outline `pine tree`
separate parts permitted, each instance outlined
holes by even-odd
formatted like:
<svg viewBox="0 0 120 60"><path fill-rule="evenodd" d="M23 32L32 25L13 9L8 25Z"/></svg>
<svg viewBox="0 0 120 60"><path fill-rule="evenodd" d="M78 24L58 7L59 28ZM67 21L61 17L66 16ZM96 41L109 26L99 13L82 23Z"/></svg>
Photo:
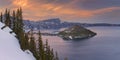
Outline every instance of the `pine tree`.
<svg viewBox="0 0 120 60"><path fill-rule="evenodd" d="M38 36L39 36L38 40L38 44L39 54L39 60L45 60L45 53L43 43L40 31L39 30Z"/></svg>
<svg viewBox="0 0 120 60"><path fill-rule="evenodd" d="M53 49L52 48L51 51L51 59L49 60L54 60L54 56L55 58L54 53Z"/></svg>
<svg viewBox="0 0 120 60"><path fill-rule="evenodd" d="M25 45L24 49L26 50L29 49L29 38L27 33L25 33L25 39L24 43Z"/></svg>
<svg viewBox="0 0 120 60"><path fill-rule="evenodd" d="M39 38L38 36L38 45L39 49L38 47L39 51L38 49L39 53L39 56L38 54L39 58L38 60L55 60L56 59L57 60L58 58L57 56L57 59L54 55L54 53L53 48L52 50L48 44L48 40L46 40L46 44L45 45L43 44L40 31L38 33Z"/></svg>
<svg viewBox="0 0 120 60"><path fill-rule="evenodd" d="M52 60L51 57L52 57L51 54L51 50L49 45L47 48L47 55L48 59L46 60Z"/></svg>
<svg viewBox="0 0 120 60"><path fill-rule="evenodd" d="M17 9L16 17L16 21L15 25L16 27L15 28L15 32L17 35L17 37L19 40L21 47L22 50L25 50L25 42L24 44L25 38L23 26L23 22L22 18L23 20L22 15L22 9Z"/></svg>
<svg viewBox="0 0 120 60"><path fill-rule="evenodd" d="M33 52L34 57L35 56L36 50L36 45L34 39L34 37L31 37L30 40L30 51Z"/></svg>
<svg viewBox="0 0 120 60"><path fill-rule="evenodd" d="M57 51L56 54L55 60L59 60Z"/></svg>
<svg viewBox="0 0 120 60"><path fill-rule="evenodd" d="M14 10L12 14L13 19L12 24L12 29L16 34L17 31L16 30L17 26L16 21L16 14Z"/></svg>
<svg viewBox="0 0 120 60"><path fill-rule="evenodd" d="M10 14L10 9L9 12L6 8L5 15L5 20L6 18L5 23L7 27L8 25L11 29L11 25Z"/></svg>
<svg viewBox="0 0 120 60"><path fill-rule="evenodd" d="M6 8L4 15L5 21L4 22L7 26L8 23L7 22L8 10Z"/></svg>
<svg viewBox="0 0 120 60"><path fill-rule="evenodd" d="M54 53L53 49L51 50L50 46L48 44L48 40L46 40L45 49L45 60L59 60L57 52L55 57L54 55Z"/></svg>
<svg viewBox="0 0 120 60"><path fill-rule="evenodd" d="M2 23L3 21L3 16L1 11L0 20Z"/></svg>
<svg viewBox="0 0 120 60"><path fill-rule="evenodd" d="M29 50L33 53L34 57L38 60L39 59L37 53L36 45L35 38L33 36L33 31L31 31L30 40L29 46Z"/></svg>
<svg viewBox="0 0 120 60"><path fill-rule="evenodd" d="M49 60L48 53L48 40L46 40L45 49L45 60Z"/></svg>
<svg viewBox="0 0 120 60"><path fill-rule="evenodd" d="M11 19L10 15L10 11L9 9L7 18L8 22L8 25L11 29L12 24L11 26Z"/></svg>
<svg viewBox="0 0 120 60"><path fill-rule="evenodd" d="M29 49L33 54L36 59L37 60L59 60L57 52L55 56L54 53L53 48L52 50L48 44L48 43L47 39L46 42L45 46L44 43L43 43L40 31L39 30L38 37L39 35L38 40L38 42L35 42L35 39L33 35L33 31L32 29L30 34L29 32L29 34L24 32L24 28L23 25L24 27L22 13L22 8L18 8L20 9L17 9L17 11L13 11L12 16L13 17L11 21L10 9L9 12L6 8L5 12L4 16L5 14L5 20L3 20L3 16L1 12L0 19L0 21L5 23L6 25L7 26L8 26L13 29L13 30L16 34L18 36L16 36L18 39L20 43L21 49L24 50Z"/></svg>

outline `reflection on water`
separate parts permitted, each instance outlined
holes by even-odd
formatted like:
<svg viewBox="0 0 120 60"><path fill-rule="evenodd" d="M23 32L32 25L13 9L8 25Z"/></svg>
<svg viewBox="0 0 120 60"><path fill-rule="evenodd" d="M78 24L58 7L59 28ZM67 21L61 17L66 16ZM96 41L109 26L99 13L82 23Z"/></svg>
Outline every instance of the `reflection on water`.
<svg viewBox="0 0 120 60"><path fill-rule="evenodd" d="M49 43L54 50L58 51L60 58L68 57L69 60L120 60L120 28L118 27L94 27L90 28L87 29L90 29L95 32L97 32L97 36L94 37L89 39L76 41L65 41L60 38L56 36L43 36L43 40L45 41L45 39L48 39Z"/></svg>

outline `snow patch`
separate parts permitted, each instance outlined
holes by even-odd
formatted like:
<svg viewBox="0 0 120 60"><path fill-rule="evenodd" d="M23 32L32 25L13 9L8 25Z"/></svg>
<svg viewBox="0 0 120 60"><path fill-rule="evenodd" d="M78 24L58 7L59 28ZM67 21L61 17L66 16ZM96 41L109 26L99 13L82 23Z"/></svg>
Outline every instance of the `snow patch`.
<svg viewBox="0 0 120 60"><path fill-rule="evenodd" d="M2 29L4 31L9 33L12 32L11 34L14 36L15 36L17 35L13 32L12 31L9 27L6 26L6 27ZM0 22L0 29L6 25Z"/></svg>
<svg viewBox="0 0 120 60"><path fill-rule="evenodd" d="M7 27L8 28L2 29L4 30L0 29L0 60L35 60L35 59L32 54L28 54L24 52L20 49L20 46L18 41L15 37L15 36L9 33L11 30L11 29ZM4 24L0 22L0 28L6 25L4 25Z"/></svg>

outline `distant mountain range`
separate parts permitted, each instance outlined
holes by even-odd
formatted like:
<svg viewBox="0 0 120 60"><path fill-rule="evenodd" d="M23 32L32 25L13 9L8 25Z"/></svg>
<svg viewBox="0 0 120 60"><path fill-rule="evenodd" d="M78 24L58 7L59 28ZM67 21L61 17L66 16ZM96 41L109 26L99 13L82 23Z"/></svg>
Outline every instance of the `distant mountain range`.
<svg viewBox="0 0 120 60"><path fill-rule="evenodd" d="M40 21L38 21L34 22L36 21L24 20L25 29L32 29L36 30L47 29L58 29L70 27L76 25L82 26L85 27L89 27L102 26L120 26L120 24L116 24L102 23L96 23L90 24L92 23L80 23L66 22L64 20L64 22L59 19L60 18L54 18L56 19L51 19Z"/></svg>

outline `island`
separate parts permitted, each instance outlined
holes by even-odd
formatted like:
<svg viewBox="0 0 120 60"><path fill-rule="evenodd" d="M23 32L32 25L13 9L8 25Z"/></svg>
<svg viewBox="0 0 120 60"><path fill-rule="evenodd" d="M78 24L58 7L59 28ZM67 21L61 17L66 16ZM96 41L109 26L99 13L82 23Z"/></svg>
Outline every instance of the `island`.
<svg viewBox="0 0 120 60"><path fill-rule="evenodd" d="M65 40L78 40L87 39L95 36L96 35L98 34L94 32L81 26L77 25L76 25L74 26L73 26L64 30L59 32L58 35Z"/></svg>

